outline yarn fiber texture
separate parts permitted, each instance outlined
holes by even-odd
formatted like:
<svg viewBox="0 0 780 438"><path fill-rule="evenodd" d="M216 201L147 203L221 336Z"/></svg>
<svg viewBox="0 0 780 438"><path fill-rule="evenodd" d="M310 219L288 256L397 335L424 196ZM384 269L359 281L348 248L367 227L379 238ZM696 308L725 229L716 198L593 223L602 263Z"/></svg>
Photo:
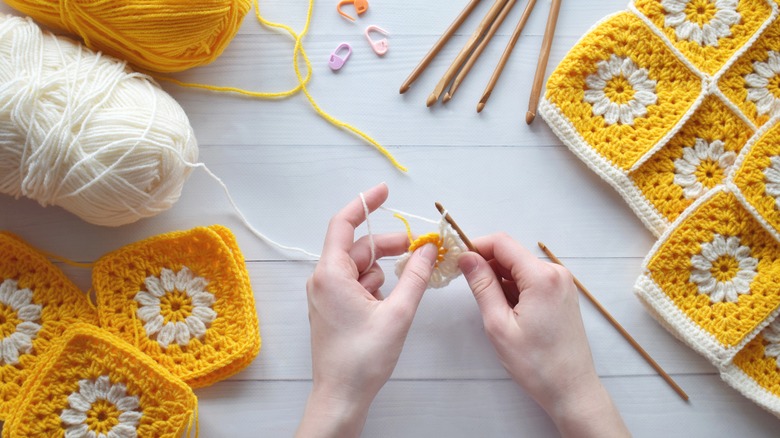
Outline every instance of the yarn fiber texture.
<svg viewBox="0 0 780 438"><path fill-rule="evenodd" d="M208 63L216 59L223 51L235 35L251 5L251 0L166 0L144 1L122 0L6 0L7 4L48 26L80 36L88 47L127 60L136 67L158 72L176 72Z"/></svg>
<svg viewBox="0 0 780 438"><path fill-rule="evenodd" d="M598 22L571 50L550 77L539 112L567 147L619 192L642 221L659 239L645 260L633 290L660 324L718 367L722 378L745 396L780 417L780 292L780 117L780 25L778 1L764 0L634 0L627 9Z"/></svg>
<svg viewBox="0 0 780 438"><path fill-rule="evenodd" d="M171 373L129 344L101 329L87 324L76 324L66 331L45 354L23 388L25 396L14 408L10 418L3 426L3 437L16 438L81 437L149 437L172 438L183 436L194 420L197 400L191 388Z"/></svg>
<svg viewBox="0 0 780 438"><path fill-rule="evenodd" d="M178 104L147 76L131 71L124 62L85 48L71 40L44 32L31 20L0 14L0 193L34 199L44 206L57 205L96 225L118 226L160 213L175 203L198 155L197 143L186 115ZM112 1L101 3L118 11L128 12Z"/></svg>

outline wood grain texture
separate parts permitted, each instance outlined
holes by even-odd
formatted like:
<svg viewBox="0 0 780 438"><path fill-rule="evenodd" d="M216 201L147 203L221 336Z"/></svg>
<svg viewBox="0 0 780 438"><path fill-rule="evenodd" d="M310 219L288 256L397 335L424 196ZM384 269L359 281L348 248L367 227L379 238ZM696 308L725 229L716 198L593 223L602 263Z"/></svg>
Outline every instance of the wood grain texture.
<svg viewBox="0 0 780 438"><path fill-rule="evenodd" d="M256 227L278 241L319 252L329 217L361 190L383 180L392 188L388 206L434 218L436 199L456 213L458 222L471 237L504 230L541 256L535 245L538 240L548 244L608 310L691 395L691 404L684 404L586 300L580 302L597 369L636 437L776 436L777 420L727 386L708 362L680 343L650 317L631 292L643 260L654 241L621 198L562 145L543 122L526 126L523 120L550 0L539 1L485 110L477 116L473 110L523 9L515 8L495 36L454 99L445 106L425 108L425 98L492 2L483 2L404 96L397 88L466 3L374 0L369 11L352 24L337 15L334 4L318 0L306 46L315 71L309 90L326 111L369 132L411 170L402 175L369 146L318 118L302 95L278 101L263 101L163 85L185 108L200 143L200 160L225 181L243 212ZM0 197L0 229L11 230L42 249L79 261L91 261L120 246L160 233L218 222L232 228L247 258L264 342L259 357L243 373L199 392L201 437L291 436L303 409L311 377L305 281L315 265L261 243L242 226L219 186L197 169L186 183L180 202L160 216L116 229L92 226L56 207L43 208L31 200ZM426 292L395 373L371 409L364 435L370 437L444 436L450 437L557 436L547 416L507 377L486 338L476 304L462 278L444 289ZM223 56L212 64L176 75L178 79L264 90L280 90L294 86L291 39L260 27L251 14ZM547 73L591 26L606 15L625 9L626 0L563 1ZM260 1L265 16L302 28L306 3L289 0ZM361 32L371 23L389 30L390 51L381 59L372 53ZM326 67L329 53L344 40L353 44L353 56L338 74ZM381 211L371 218L375 232L401 231L401 223ZM90 271L64 266L65 273L86 291L90 286ZM388 292L395 283L392 260L384 260ZM412 221L413 231L428 232L426 224ZM0 2L0 12L13 12Z"/></svg>

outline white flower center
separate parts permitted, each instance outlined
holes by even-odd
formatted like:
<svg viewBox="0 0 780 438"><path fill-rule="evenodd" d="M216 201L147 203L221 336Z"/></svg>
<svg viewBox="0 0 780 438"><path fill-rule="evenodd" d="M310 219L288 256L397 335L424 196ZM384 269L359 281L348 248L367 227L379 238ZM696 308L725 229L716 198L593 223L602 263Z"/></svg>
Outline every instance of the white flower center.
<svg viewBox="0 0 780 438"><path fill-rule="evenodd" d="M739 237L715 234L711 242L702 243L700 253L695 255L691 258L692 271L690 277L690 281L698 286L699 293L709 295L711 302L737 302L739 294L750 294L750 286L752 281L757 274L756 270L758 263L757 259L752 257L750 248L741 244Z"/></svg>
<svg viewBox="0 0 780 438"><path fill-rule="evenodd" d="M33 294L30 289L19 289L16 281L7 278L0 285L0 365L6 364L13 365L19 364L19 355L32 353L33 343L41 329L40 320L43 306L32 303Z"/></svg>
<svg viewBox="0 0 780 438"><path fill-rule="evenodd" d="M702 46L718 46L720 38L730 37L732 33L731 27L741 22L741 15L737 12L738 0L662 0L661 4L664 10L665 16L664 25L675 29L675 34L678 40L690 41Z"/></svg>
<svg viewBox="0 0 780 438"><path fill-rule="evenodd" d="M683 155L674 161L675 173L673 182L683 188L683 195L689 199L696 199L712 188L721 183L732 167L736 159L736 153L725 150L723 141L719 140L709 142L698 137L693 146L684 147L682 151Z"/></svg>
<svg viewBox="0 0 780 438"><path fill-rule="evenodd" d="M134 298L139 304L137 316L145 322L144 328L148 337L156 340L161 347L166 348L172 343L182 346L187 346L194 337L200 339L205 335L207 328L217 316L212 307L215 301L214 295L206 291L207 279L195 276L187 267L183 267L179 272L175 273L168 269L163 268L159 277L153 276L147 277L145 281L146 291L139 291Z"/></svg>
<svg viewBox="0 0 780 438"><path fill-rule="evenodd" d="M588 76L585 81L588 88L584 93L583 100L591 104L594 116L602 116L608 125L621 124L632 125L636 118L647 116L647 107L657 102L656 88L656 81L649 79L647 70L639 67L629 58L615 55L611 55L609 59L597 63L597 72Z"/></svg>

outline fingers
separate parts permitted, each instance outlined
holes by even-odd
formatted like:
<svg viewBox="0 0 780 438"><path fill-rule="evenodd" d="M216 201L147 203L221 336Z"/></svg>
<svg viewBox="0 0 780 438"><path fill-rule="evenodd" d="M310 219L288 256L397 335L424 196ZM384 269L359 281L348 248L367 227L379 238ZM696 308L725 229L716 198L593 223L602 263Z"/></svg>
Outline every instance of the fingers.
<svg viewBox="0 0 780 438"><path fill-rule="evenodd" d="M375 252L375 261L383 257L399 255L407 251L409 244L408 236L404 233L392 233L386 234L373 235ZM368 236L363 236L355 242L349 252L350 256L354 261L358 272L362 273L370 267L368 265L371 261L371 256L370 241Z"/></svg>
<svg viewBox="0 0 780 438"><path fill-rule="evenodd" d="M399 278L398 283L388 299L386 301L400 309L400 313L410 321L413 317L424 293L428 285L438 253L437 247L432 244L427 244L419 248L412 254Z"/></svg>
<svg viewBox="0 0 780 438"><path fill-rule="evenodd" d="M384 273L378 265L375 264L358 278L358 282L372 295L377 299L381 300L383 298L379 292L379 289L384 283L385 278Z"/></svg>
<svg viewBox="0 0 780 438"><path fill-rule="evenodd" d="M323 258L334 254L347 252L352 248L355 230L359 225L363 223L366 217L362 200L360 196L354 199L331 219L325 239L323 250ZM387 199L388 193L388 188L386 184L382 183L368 190L363 193L370 213L377 208Z"/></svg>
<svg viewBox="0 0 780 438"><path fill-rule="evenodd" d="M471 252L461 253L458 259L458 264L464 275L473 293L482 314L486 329L490 327L498 327L511 311L500 278L496 276L488 262L478 254ZM484 248L480 246L480 251Z"/></svg>
<svg viewBox="0 0 780 438"><path fill-rule="evenodd" d="M498 271L504 278L513 280L517 283L520 290L525 288L524 280L528 278L533 278L538 266L543 263L533 254L506 234L501 233L491 235L478 238L474 240L474 244L478 247L481 255L487 260L494 260L498 265Z"/></svg>

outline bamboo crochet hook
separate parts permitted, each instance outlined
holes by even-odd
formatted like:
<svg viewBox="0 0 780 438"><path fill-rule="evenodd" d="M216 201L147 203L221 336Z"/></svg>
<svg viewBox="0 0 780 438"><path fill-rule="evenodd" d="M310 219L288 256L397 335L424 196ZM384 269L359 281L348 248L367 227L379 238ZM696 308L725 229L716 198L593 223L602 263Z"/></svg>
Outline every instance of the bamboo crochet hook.
<svg viewBox="0 0 780 438"><path fill-rule="evenodd" d="M445 87L450 83L468 57L479 43L487 31L489 26L495 19L507 1L508 0L496 0L466 44L457 56L429 96L426 103L428 107L432 106L439 98L443 92Z"/></svg>
<svg viewBox="0 0 780 438"><path fill-rule="evenodd" d="M526 116L526 123L530 125L534 120L539 101L542 86L551 48L561 4L561 0L552 0L549 14L536 71L529 101L529 107Z"/></svg>
<svg viewBox="0 0 780 438"><path fill-rule="evenodd" d="M487 33L475 49L453 81L449 89L442 99L443 104L447 102L453 97L455 92L468 74L478 59L509 13L518 0L509 0L505 5L495 20L490 26Z"/></svg>
<svg viewBox="0 0 780 438"><path fill-rule="evenodd" d="M576 277L574 277L574 283L586 297L597 309L613 326L651 366L672 388L683 400L688 401L689 397L684 391L639 344L622 326L598 301ZM547 246L538 241L539 248L555 263L564 266L562 262L555 256Z"/></svg>
<svg viewBox="0 0 780 438"><path fill-rule="evenodd" d="M440 214L444 215L445 220L450 224L464 243L469 250L478 254L480 254L478 250L463 232L456 222L455 222L447 211L440 202L435 202L435 206Z"/></svg>
<svg viewBox="0 0 780 438"><path fill-rule="evenodd" d="M439 39L410 74L400 88L400 95L409 90L411 85L424 71L434 58L480 2L482 0L471 0Z"/></svg>
<svg viewBox="0 0 780 438"><path fill-rule="evenodd" d="M489 81L477 106L477 112L481 112L484 108L509 58L534 7L537 0L529 0L523 13L511 36L509 41Z"/></svg>

